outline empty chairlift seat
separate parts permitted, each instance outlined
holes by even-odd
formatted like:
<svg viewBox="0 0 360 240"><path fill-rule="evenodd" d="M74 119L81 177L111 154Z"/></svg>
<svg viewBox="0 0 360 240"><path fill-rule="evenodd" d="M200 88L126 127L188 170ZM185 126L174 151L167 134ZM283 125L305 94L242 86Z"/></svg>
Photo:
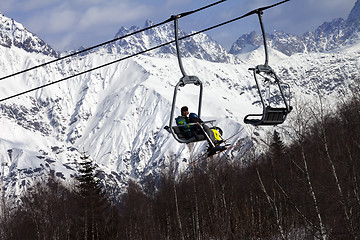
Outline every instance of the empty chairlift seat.
<svg viewBox="0 0 360 240"><path fill-rule="evenodd" d="M269 107L269 106L264 109L263 114L250 114L246 115L244 119L244 123L249 124L256 126L261 125L275 125L282 124L285 120L289 111L287 108L277 108Z"/></svg>

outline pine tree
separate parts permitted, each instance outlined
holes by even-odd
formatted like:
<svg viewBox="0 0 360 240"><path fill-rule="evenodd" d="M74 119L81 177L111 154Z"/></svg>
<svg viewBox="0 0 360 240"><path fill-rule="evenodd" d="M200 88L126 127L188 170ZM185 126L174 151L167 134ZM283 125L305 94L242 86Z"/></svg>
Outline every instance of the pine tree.
<svg viewBox="0 0 360 240"><path fill-rule="evenodd" d="M77 179L79 182L79 188L81 196L85 198L90 197L95 197L99 195L101 195L101 191L102 191L100 184L100 180L96 177L96 168L92 161L89 158L89 156L86 156L84 152L84 155L80 157L82 161L80 162L79 175Z"/></svg>
<svg viewBox="0 0 360 240"><path fill-rule="evenodd" d="M101 185L101 181L97 178L96 173L96 167L86 154L84 153L81 159L80 167L78 171L79 175L77 179L79 183L78 187L79 189L79 195L81 203L78 205L82 207L83 217L83 229L84 239L103 239L106 229L106 223L108 219L106 219L106 213L108 206L108 201L104 190Z"/></svg>
<svg viewBox="0 0 360 240"><path fill-rule="evenodd" d="M275 130L273 136L272 142L270 146L269 152L272 158L275 158L282 157L282 156L284 153L285 146L280 137L279 133Z"/></svg>

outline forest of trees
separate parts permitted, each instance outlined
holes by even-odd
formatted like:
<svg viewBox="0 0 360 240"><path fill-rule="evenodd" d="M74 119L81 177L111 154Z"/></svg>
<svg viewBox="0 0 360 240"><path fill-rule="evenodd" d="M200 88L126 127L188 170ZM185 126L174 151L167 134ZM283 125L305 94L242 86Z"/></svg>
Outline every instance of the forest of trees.
<svg viewBox="0 0 360 240"><path fill-rule="evenodd" d="M84 154L84 164L79 174L78 184L69 190L51 176L46 183L38 183L23 196L21 205L1 218L0 239L168 239L356 239L360 238L360 99L354 96L351 101L340 104L335 111L324 113L321 106L310 115L301 113L301 109L294 113L297 119L291 144L285 145L279 133L275 131L267 151L260 156L251 151L240 159L214 159L189 167L189 171L176 176L170 171L163 174L160 180L150 179L144 184L129 182L127 191L121 198L121 202L112 202L96 177L96 169Z"/></svg>

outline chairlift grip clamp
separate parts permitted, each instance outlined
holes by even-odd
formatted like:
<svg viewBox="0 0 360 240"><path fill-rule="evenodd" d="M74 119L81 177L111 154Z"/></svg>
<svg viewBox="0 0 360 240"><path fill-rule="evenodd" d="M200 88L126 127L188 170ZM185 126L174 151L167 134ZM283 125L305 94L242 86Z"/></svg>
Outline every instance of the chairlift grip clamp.
<svg viewBox="0 0 360 240"><path fill-rule="evenodd" d="M179 15L171 15L170 20L175 20L180 18L181 16L181 14L177 14Z"/></svg>
<svg viewBox="0 0 360 240"><path fill-rule="evenodd" d="M196 76L191 76L185 75L187 76L183 76L180 80L180 82L179 86L182 87L183 87L188 84L193 84L197 86L201 85L201 83L200 79Z"/></svg>

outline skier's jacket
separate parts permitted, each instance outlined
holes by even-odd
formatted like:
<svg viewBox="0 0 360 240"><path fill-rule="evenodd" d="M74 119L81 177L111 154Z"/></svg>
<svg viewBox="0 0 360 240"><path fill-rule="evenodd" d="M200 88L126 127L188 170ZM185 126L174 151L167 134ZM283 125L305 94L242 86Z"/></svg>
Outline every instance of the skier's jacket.
<svg viewBox="0 0 360 240"><path fill-rule="evenodd" d="M182 134L185 138L191 138L193 135L191 131L191 126L185 124L188 124L188 120L189 121L187 117L182 116L178 116L175 120L176 120L176 124L179 126L183 125L187 125L185 126L179 127L180 130Z"/></svg>

